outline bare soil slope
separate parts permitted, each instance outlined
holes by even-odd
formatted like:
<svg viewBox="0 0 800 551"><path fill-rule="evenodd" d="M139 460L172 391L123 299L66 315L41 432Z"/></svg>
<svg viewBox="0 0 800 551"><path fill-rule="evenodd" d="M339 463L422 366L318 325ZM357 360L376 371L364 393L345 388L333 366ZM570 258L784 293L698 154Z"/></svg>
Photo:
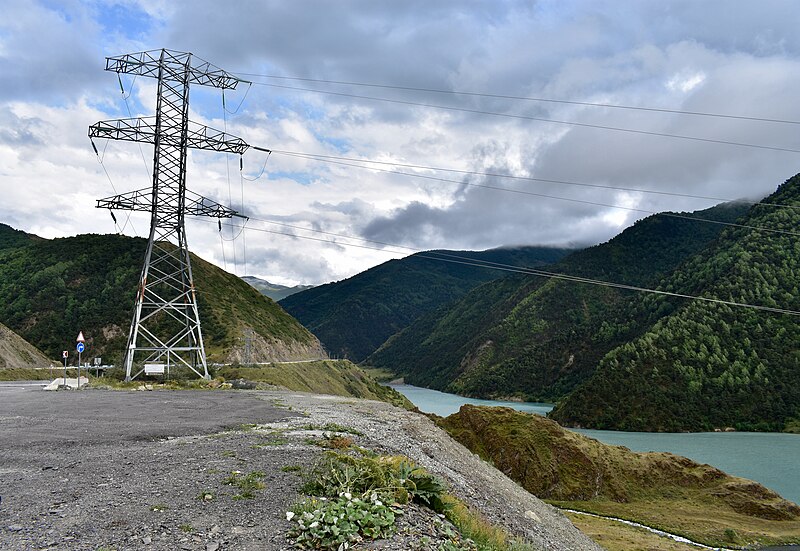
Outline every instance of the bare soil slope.
<svg viewBox="0 0 800 551"><path fill-rule="evenodd" d="M48 367L53 361L44 356L44 354L21 337L0 322L0 369L15 368L25 368Z"/></svg>

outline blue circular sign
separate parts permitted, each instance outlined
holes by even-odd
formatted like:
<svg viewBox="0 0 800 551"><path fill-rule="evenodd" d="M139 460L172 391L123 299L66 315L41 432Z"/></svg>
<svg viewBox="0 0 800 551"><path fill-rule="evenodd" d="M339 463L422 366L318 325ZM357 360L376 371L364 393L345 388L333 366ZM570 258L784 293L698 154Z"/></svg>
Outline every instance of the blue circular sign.
<svg viewBox="0 0 800 551"><path fill-rule="evenodd" d="M77 342L77 347L76 347L78 352L81 353L85 350L85 347L83 342L79 342L78 344Z"/></svg>

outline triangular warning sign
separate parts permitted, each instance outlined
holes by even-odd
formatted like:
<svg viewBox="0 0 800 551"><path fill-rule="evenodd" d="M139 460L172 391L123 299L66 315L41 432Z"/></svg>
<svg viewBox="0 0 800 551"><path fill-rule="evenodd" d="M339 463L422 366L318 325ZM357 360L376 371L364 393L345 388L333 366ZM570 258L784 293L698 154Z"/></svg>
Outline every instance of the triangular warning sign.
<svg viewBox="0 0 800 551"><path fill-rule="evenodd" d="M83 334L81 330L77 338L77 342L85 342L85 339Z"/></svg>

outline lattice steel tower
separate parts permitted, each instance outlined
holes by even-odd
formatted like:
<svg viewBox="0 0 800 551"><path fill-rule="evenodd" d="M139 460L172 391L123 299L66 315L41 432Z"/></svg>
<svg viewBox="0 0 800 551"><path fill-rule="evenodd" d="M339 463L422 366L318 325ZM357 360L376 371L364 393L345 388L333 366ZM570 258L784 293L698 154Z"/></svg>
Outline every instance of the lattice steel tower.
<svg viewBox="0 0 800 551"><path fill-rule="evenodd" d="M106 58L106 71L158 78L156 117L101 121L89 127L89 137L150 143L154 145L154 161L152 187L97 200L97 208L151 212L150 229L124 361L127 381L139 375L144 368L131 375L137 353L143 362L187 367L204 379L209 377L184 223L186 214L222 218L240 216L236 211L186 190L186 161L188 147L242 154L250 147L243 140L188 121L190 83L234 90L242 80L188 53L162 49Z"/></svg>

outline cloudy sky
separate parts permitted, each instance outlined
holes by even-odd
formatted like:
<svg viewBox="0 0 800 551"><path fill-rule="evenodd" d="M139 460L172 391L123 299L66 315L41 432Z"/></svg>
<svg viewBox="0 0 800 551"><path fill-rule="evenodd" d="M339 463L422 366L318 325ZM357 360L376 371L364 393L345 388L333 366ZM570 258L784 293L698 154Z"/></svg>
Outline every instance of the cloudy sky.
<svg viewBox="0 0 800 551"><path fill-rule="evenodd" d="M238 209L251 217L243 230L239 220L219 231L214 219L187 221L190 249L238 275L256 275L282 284L316 284L342 278L421 248L477 249L524 244L579 246L603 242L651 211L702 209L720 201L649 192L665 192L723 199L760 198L800 170L800 146L800 35L796 31L800 8L796 1L470 0L210 1L62 1L4 0L0 32L0 222L46 237L122 231L127 235L147 235L149 217L116 212L117 225L107 211L95 209L95 199L150 186L153 148L129 142L96 140L102 165L87 136L87 126L100 120L152 115L157 85L153 79L120 75L105 71L104 57L161 48L189 51L251 82L223 95L218 89L193 87L191 119L241 137L251 145L276 150L272 155L250 149L241 159L205 151L190 151L187 177L189 189ZM593 106L585 103L699 112L796 122L772 122ZM506 97L559 100L546 102Z"/></svg>

